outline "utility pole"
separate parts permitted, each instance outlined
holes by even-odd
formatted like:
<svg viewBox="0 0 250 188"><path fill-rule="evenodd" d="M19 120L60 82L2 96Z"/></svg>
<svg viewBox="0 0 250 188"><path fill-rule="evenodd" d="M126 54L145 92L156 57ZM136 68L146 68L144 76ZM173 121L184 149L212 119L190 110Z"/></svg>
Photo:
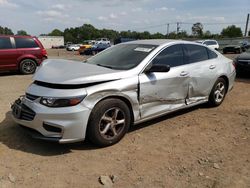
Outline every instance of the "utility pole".
<svg viewBox="0 0 250 188"><path fill-rule="evenodd" d="M167 37L169 34L169 22L167 25Z"/></svg>
<svg viewBox="0 0 250 188"><path fill-rule="evenodd" d="M248 13L247 18L245 30L245 36L244 34L245 38L247 35L248 27L249 19L249 15Z"/></svg>
<svg viewBox="0 0 250 188"><path fill-rule="evenodd" d="M177 35L179 33L180 27L180 22L177 22Z"/></svg>

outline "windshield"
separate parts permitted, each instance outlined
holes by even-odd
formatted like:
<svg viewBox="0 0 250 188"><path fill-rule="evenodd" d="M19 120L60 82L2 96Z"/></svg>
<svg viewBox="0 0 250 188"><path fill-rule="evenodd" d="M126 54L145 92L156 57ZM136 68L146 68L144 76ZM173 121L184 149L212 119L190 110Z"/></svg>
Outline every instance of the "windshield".
<svg viewBox="0 0 250 188"><path fill-rule="evenodd" d="M118 70L128 70L135 67L151 52L158 46L154 45L134 44L121 44L116 46L115 46L108 49L90 58L86 61L85 62L87 63L105 67Z"/></svg>

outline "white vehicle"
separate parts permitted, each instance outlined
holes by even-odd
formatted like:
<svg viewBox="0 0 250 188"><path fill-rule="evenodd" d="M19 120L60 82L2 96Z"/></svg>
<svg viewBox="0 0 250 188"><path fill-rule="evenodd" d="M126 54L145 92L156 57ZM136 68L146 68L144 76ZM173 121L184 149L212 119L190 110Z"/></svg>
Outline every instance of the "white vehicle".
<svg viewBox="0 0 250 188"><path fill-rule="evenodd" d="M110 41L106 38L100 38L96 40L96 44L110 44Z"/></svg>
<svg viewBox="0 0 250 188"><path fill-rule="evenodd" d="M219 49L219 45L217 41L215 40L199 40L201 41L196 41L196 42L207 46L213 49L218 50Z"/></svg>
<svg viewBox="0 0 250 188"><path fill-rule="evenodd" d="M49 59L43 62L33 77L34 81L27 89L25 95L16 100L12 106L12 113L15 122L29 130L34 138L65 143L80 141L88 137L90 141L99 146L108 146L117 143L126 133L131 125L135 125L171 112L207 102L212 106L217 106L222 103L228 91L232 89L236 73L233 60L226 58L218 52L203 45L191 42L172 40L137 40L116 45L109 48L88 59L84 62L74 63L69 60L55 60Z"/></svg>
<svg viewBox="0 0 250 188"><path fill-rule="evenodd" d="M69 51L75 51L79 50L80 46L79 44L73 44L67 47L68 52Z"/></svg>

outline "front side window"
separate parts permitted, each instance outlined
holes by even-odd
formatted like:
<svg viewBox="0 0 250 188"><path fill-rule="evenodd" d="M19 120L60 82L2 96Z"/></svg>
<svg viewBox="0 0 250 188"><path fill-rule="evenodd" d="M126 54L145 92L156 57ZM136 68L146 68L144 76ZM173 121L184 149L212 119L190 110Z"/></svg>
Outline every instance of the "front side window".
<svg viewBox="0 0 250 188"><path fill-rule="evenodd" d="M184 45L186 52L187 50L189 63L193 63L201 61L204 61L209 59L208 56L207 48L203 46L191 44L186 44Z"/></svg>
<svg viewBox="0 0 250 188"><path fill-rule="evenodd" d="M0 37L0 49L11 49L12 47L12 45L9 37Z"/></svg>
<svg viewBox="0 0 250 188"><path fill-rule="evenodd" d="M175 45L168 47L161 52L156 57L153 61L154 64L163 64L171 66L169 67L174 67L179 66L184 64L183 56L183 52L182 47L181 45Z"/></svg>
<svg viewBox="0 0 250 188"><path fill-rule="evenodd" d="M35 39L29 38L15 38L16 48L34 48L39 47L38 44L33 40Z"/></svg>

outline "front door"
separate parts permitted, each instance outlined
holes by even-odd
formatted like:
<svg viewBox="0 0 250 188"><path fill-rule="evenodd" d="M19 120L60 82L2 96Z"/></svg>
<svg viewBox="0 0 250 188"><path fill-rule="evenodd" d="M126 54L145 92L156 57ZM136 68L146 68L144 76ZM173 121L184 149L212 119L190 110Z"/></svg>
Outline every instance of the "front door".
<svg viewBox="0 0 250 188"><path fill-rule="evenodd" d="M141 118L147 118L151 116L159 115L182 107L186 105L185 102L188 93L188 89L189 75L186 70L187 66L185 64L183 56L183 50L181 45L174 45L164 49L164 50L159 53L151 63L156 64L165 64L170 66L170 72L164 72L142 73L139 77L139 90L140 92L139 97Z"/></svg>

